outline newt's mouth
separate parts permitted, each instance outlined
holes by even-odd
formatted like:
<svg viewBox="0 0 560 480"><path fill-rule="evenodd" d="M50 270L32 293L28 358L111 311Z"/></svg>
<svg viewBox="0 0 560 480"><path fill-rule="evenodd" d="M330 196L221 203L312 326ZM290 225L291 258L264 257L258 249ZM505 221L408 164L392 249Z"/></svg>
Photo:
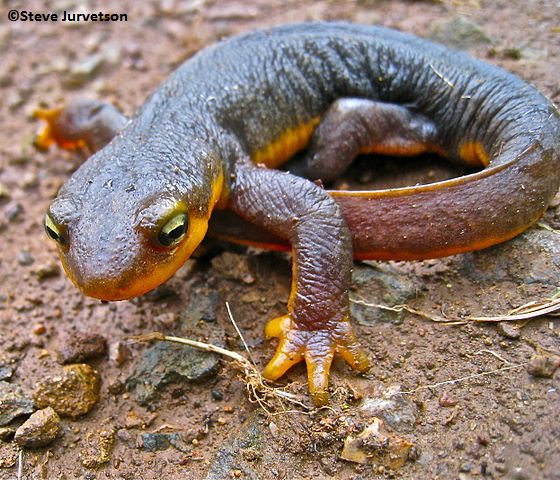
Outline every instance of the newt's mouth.
<svg viewBox="0 0 560 480"><path fill-rule="evenodd" d="M60 246L59 253L64 270L77 288L81 290L84 295L104 301L112 301L127 300L145 294L167 281L188 260L205 236L208 226L208 219L204 217L191 217L188 233L184 241L168 250L160 248L156 249L140 243L136 244L137 251L132 258L108 257L93 254L77 256L72 250L72 245L68 248Z"/></svg>

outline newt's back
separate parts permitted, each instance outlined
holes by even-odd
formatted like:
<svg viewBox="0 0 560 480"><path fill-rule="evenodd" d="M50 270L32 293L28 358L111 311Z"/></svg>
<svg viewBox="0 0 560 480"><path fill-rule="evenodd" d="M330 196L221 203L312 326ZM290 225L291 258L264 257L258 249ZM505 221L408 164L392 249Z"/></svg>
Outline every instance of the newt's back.
<svg viewBox="0 0 560 480"><path fill-rule="evenodd" d="M144 108L161 116L161 106L175 118L203 115L237 137L250 155L260 152L290 129L296 129L321 117L334 100L343 97L365 98L403 105L430 118L438 125L440 148L445 155L472 164L479 161L465 145L475 141L483 147L484 156L491 159L504 152L504 145L516 138L517 149L526 147L534 140L546 141L555 135L532 132L530 126L546 124L545 118L559 115L550 102L535 89L508 72L460 53L407 34L385 28L339 23L309 23L258 31L226 41L200 53L180 67L155 94Z"/></svg>

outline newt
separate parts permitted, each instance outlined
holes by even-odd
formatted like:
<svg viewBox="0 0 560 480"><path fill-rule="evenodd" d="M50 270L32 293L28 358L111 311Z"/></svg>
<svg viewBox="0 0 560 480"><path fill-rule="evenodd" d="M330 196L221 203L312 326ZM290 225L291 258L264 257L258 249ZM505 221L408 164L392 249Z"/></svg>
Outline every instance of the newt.
<svg viewBox="0 0 560 480"><path fill-rule="evenodd" d="M286 315L268 321L264 336L279 339L276 352L262 372L267 379L276 380L295 364L305 360L311 397L318 406L328 402L329 373L334 354L339 355L360 373L369 370L370 362L352 329L349 312L349 289L354 259L427 259L484 248L515 237L539 219L560 186L560 116L553 104L533 87L504 70L417 37L382 27L320 22L280 26L234 37L202 50L172 73L129 120L110 105L95 101L79 101L64 108L37 113L49 123L37 140L42 147L54 143L69 148L89 147L94 154L77 169L52 202L45 217L46 232L56 243L65 272L84 294L107 301L128 299L142 294L165 282L191 255L207 234L247 244L292 251L293 280ZM327 183L340 176L356 156L367 152L406 156L430 152L481 170L460 177L425 185L373 191L329 191L316 181Z"/></svg>

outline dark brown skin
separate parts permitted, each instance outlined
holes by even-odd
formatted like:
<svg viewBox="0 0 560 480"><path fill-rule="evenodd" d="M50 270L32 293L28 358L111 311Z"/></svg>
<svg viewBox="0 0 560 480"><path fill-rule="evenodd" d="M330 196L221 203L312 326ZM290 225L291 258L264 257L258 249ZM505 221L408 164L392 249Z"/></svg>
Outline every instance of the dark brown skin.
<svg viewBox="0 0 560 480"><path fill-rule="evenodd" d="M262 373L273 381L299 361L306 360L310 391L316 404L327 403L329 370L334 354L341 354L357 371L366 371L370 364L353 334L349 319L348 289L351 281L352 257L387 259L431 258L481 248L512 238L537 221L560 185L560 122L558 112L546 98L515 76L471 58L408 35L381 28L319 23L282 27L238 37L203 51L181 67L152 95L131 121L100 102L72 104L64 110L39 114L49 122L48 131L39 138L39 145L86 146L97 151L72 177L53 202L45 219L48 234L58 242L62 262L69 276L84 293L105 300L120 300L144 293L166 280L183 264L205 236L211 217L210 234L244 243L293 251L293 281L287 315L268 322L265 336L280 338L276 353ZM453 180L423 186L371 192L327 191L308 179L327 182L338 177L359 153L375 152L398 155L413 155L428 151L485 170ZM278 167L306 148L303 157L288 164L289 173L264 167Z"/></svg>

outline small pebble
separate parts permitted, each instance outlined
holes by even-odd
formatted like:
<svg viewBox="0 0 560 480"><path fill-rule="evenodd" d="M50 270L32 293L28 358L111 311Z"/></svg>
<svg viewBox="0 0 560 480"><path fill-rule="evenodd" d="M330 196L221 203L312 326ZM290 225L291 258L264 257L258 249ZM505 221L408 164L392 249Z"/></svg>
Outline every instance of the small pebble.
<svg viewBox="0 0 560 480"><path fill-rule="evenodd" d="M13 373L13 368L5 365L0 365L0 380L8 380L12 377Z"/></svg>
<svg viewBox="0 0 560 480"><path fill-rule="evenodd" d="M81 449L79 456L83 465L88 468L97 469L110 461L114 446L116 435L116 429L112 428L103 428L88 433L86 437L85 447Z"/></svg>
<svg viewBox="0 0 560 480"><path fill-rule="evenodd" d="M146 427L146 423L144 419L140 416L139 417L138 413L133 410L128 413L125 418L125 428L128 429L140 428L144 428Z"/></svg>
<svg viewBox="0 0 560 480"><path fill-rule="evenodd" d="M42 335L46 333L46 328L44 324L39 324L41 323L37 324L33 327L32 332L36 335Z"/></svg>
<svg viewBox="0 0 560 480"><path fill-rule="evenodd" d="M109 357L110 361L119 366L123 365L131 356L130 351L126 344L120 341L116 341L109 344Z"/></svg>
<svg viewBox="0 0 560 480"><path fill-rule="evenodd" d="M211 261L213 269L226 279L240 281L248 285L254 283L256 279L251 271L250 262L250 258L244 255L229 252L225 252L220 255L213 258Z"/></svg>
<svg viewBox="0 0 560 480"><path fill-rule="evenodd" d="M457 405L458 401L454 398L447 392L443 392L441 396L439 398L439 404L443 407L452 407Z"/></svg>
<svg viewBox="0 0 560 480"><path fill-rule="evenodd" d="M28 173L30 174L26 174L22 180L22 187L25 189L35 189L39 184L39 180L36 174L32 172Z"/></svg>
<svg viewBox="0 0 560 480"><path fill-rule="evenodd" d="M102 70L105 60L101 54L93 54L87 56L76 63L70 65L69 70L63 79L63 85L68 88L77 88L81 87L91 80L96 77L98 73Z"/></svg>
<svg viewBox="0 0 560 480"><path fill-rule="evenodd" d="M344 447L341 453L341 458L348 461L363 464L368 464L391 469L396 471L403 466L408 460L412 460L416 458L417 452L413 443L392 433L386 431L381 420L374 417L373 422L369 425L358 435L348 435L344 441Z"/></svg>
<svg viewBox="0 0 560 480"><path fill-rule="evenodd" d="M116 395L120 394L124 392L124 384L119 379L115 379L115 380L109 383L107 387L109 393Z"/></svg>
<svg viewBox="0 0 560 480"><path fill-rule="evenodd" d="M157 287L146 294L145 294L144 298L152 302L159 302L173 298L177 298L177 293L170 285L164 284Z"/></svg>
<svg viewBox="0 0 560 480"><path fill-rule="evenodd" d="M60 431L60 418L56 412L50 406L45 409L39 410L32 414L29 419L16 430L14 439L17 444L26 448L36 448L45 446L51 443L58 435Z"/></svg>
<svg viewBox="0 0 560 480"><path fill-rule="evenodd" d="M18 219L24 210L21 204L15 201L12 201L5 206L4 211L4 215L6 220L11 223Z"/></svg>
<svg viewBox="0 0 560 480"><path fill-rule="evenodd" d="M506 321L497 323L497 329L498 333L504 337L511 339L519 339L521 335L519 326L514 323Z"/></svg>
<svg viewBox="0 0 560 480"><path fill-rule="evenodd" d="M171 446L180 446L182 442L181 436L177 431L172 433L147 433L141 435L141 448L146 451L153 452L167 449Z"/></svg>
<svg viewBox="0 0 560 480"><path fill-rule="evenodd" d="M104 356L107 350L107 346L106 339L102 336L96 333L79 331L70 333L64 336L62 340L60 350L61 360L63 364L76 363L83 362L84 360L98 358Z"/></svg>
<svg viewBox="0 0 560 480"><path fill-rule="evenodd" d="M223 400L224 396L223 397L223 393L217 390L212 390L211 395L214 400L219 401Z"/></svg>
<svg viewBox="0 0 560 480"><path fill-rule="evenodd" d="M271 434L273 438L278 438L279 434L279 428L275 422L271 421L268 426Z"/></svg>
<svg viewBox="0 0 560 480"><path fill-rule="evenodd" d="M560 358L557 356L549 355L537 354L533 356L528 365L527 368L528 373L536 377L548 378L552 378L554 374L560 365Z"/></svg>
<svg viewBox="0 0 560 480"><path fill-rule="evenodd" d="M482 27L463 16L456 16L450 20L444 19L433 21L429 29L428 36L430 39L451 47L463 50L477 46L491 43L491 40L482 28Z"/></svg>
<svg viewBox="0 0 560 480"><path fill-rule="evenodd" d="M63 367L61 374L55 375L48 375L43 380L39 381L33 394L33 398L37 406L41 408L51 406L59 415L69 417L74 419L89 412L99 400L99 396L100 380L98 372L86 364L76 364Z"/></svg>
<svg viewBox="0 0 560 480"><path fill-rule="evenodd" d="M22 388L17 385L4 381L0 381L0 426L6 425L19 416L31 414L35 409L33 402L31 399L27 397Z"/></svg>
<svg viewBox="0 0 560 480"><path fill-rule="evenodd" d="M18 257L18 261L19 265L24 266L28 266L34 263L34 259L33 257L28 250L23 250L19 252Z"/></svg>
<svg viewBox="0 0 560 480"><path fill-rule="evenodd" d="M60 268L58 264L53 262L48 263L39 266L33 270L33 273L40 282L47 279L56 277L60 275Z"/></svg>

